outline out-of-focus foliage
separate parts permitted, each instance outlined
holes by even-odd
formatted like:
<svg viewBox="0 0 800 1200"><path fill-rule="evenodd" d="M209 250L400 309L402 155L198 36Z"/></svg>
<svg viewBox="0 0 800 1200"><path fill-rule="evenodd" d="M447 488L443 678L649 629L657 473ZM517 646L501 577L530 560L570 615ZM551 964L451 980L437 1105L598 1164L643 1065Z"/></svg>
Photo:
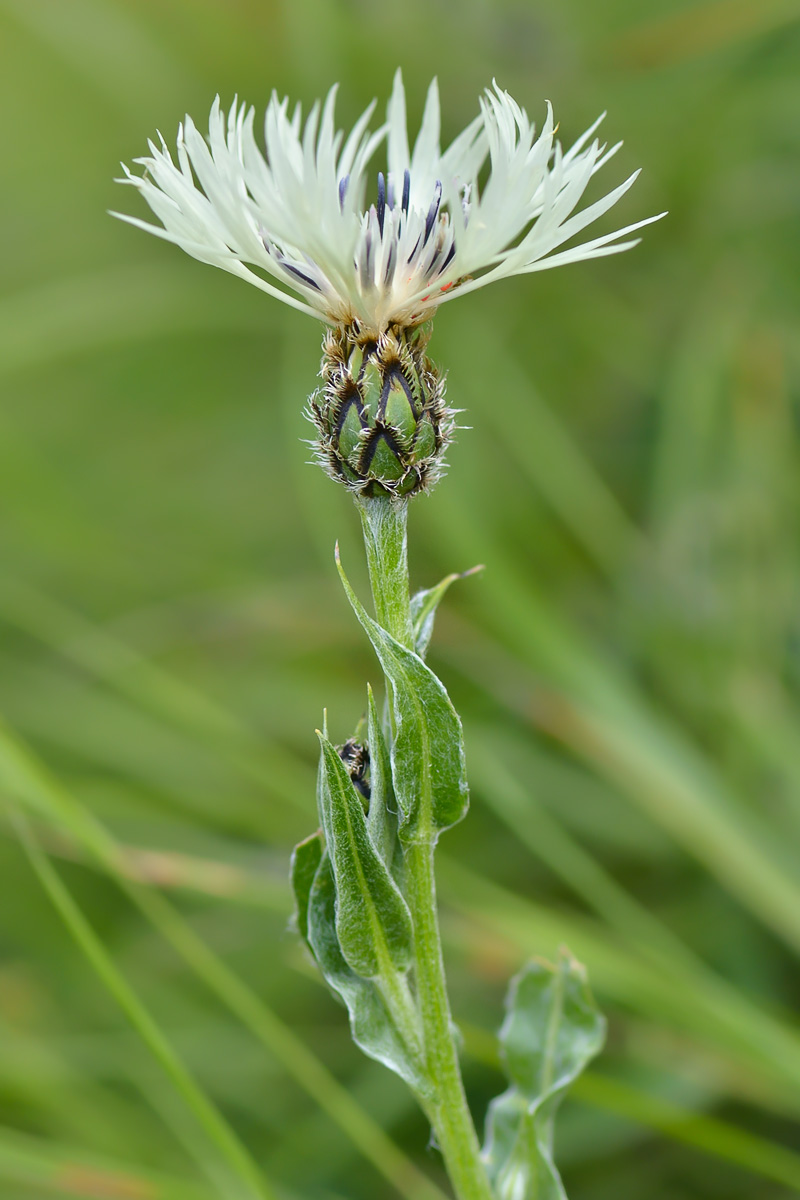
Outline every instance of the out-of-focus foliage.
<svg viewBox="0 0 800 1200"><path fill-rule="evenodd" d="M104 215L134 199L110 180L159 127L170 138L187 109L201 122L216 92L263 106L273 87L308 103L338 79L343 122L388 88L399 63L417 117L430 76L439 74L448 136L463 127L493 75L535 115L552 99L567 143L606 107L608 137L626 142L604 179L644 167L614 222L671 210L630 254L500 284L442 309L429 352L448 370L451 403L466 410L447 480L411 513L415 586L483 561L488 569L449 591L429 654L463 716L474 804L467 821L442 837L441 898L455 1013L464 1030L467 1083L479 1117L503 1085L494 1042L507 980L533 952L554 956L562 942L583 962L610 1026L606 1051L563 1106L556 1150L571 1200L779 1200L799 1192L800 714L799 682L800 5L786 0L566 0L405 0L0 0L0 89L5 117L0 174L0 712L0 872L0 1194L209 1200L257 1165L282 1196L434 1196L417 1171L445 1186L422 1119L400 1082L352 1048L343 1012L322 988L287 923L289 850L314 824L315 727L326 704L334 741L353 733L375 663L341 592L332 557L337 537L362 595L358 522L348 497L306 461L304 399L315 384L321 329L238 282ZM202 1121L180 1079L147 1053L116 1002L134 994L211 1101ZM21 808L38 877L16 835ZM82 955L61 919L86 934Z"/></svg>

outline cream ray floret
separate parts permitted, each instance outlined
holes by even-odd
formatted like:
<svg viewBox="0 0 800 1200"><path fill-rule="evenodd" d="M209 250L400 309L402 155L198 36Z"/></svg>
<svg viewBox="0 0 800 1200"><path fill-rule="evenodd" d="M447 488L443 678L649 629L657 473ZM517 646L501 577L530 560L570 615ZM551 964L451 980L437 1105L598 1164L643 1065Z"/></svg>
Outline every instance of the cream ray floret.
<svg viewBox="0 0 800 1200"><path fill-rule="evenodd" d="M409 150L404 87L398 70L384 123L374 134L368 130L375 102L367 108L346 138L334 125L335 86L303 121L299 105L290 113L288 100L272 95L264 120L264 154L256 139L254 110L235 101L226 116L216 99L210 114L208 138L202 136L189 116L179 128L175 160L163 138L149 144L150 154L135 161L146 169L139 177L123 165L125 181L138 189L163 225L157 226L119 212L113 215L175 243L197 259L230 271L293 307L337 326L357 322L361 330L379 335L392 326L415 325L442 303L497 279L623 251L637 243L626 236L657 219L661 214L553 253L612 207L631 186L638 171L597 202L576 212L590 179L616 152L620 143L608 149L593 137L602 117L565 153L556 139L551 105L539 135L523 109L495 83L480 100L480 115L442 152L440 146L440 107L436 80L430 85L422 122L413 150ZM385 142L387 167L372 180L368 174L375 152Z"/></svg>

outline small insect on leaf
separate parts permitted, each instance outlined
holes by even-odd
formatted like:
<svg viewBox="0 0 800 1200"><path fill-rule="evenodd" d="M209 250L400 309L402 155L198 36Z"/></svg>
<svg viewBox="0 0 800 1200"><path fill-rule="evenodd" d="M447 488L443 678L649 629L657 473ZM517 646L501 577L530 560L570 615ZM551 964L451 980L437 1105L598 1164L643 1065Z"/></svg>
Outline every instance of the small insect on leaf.
<svg viewBox="0 0 800 1200"><path fill-rule="evenodd" d="M322 821L336 885L336 930L342 953L349 966L364 978L376 978L391 972L404 972L410 966L413 955L413 935L411 917L405 901L370 838L362 800L337 749L320 733L321 756L319 789Z"/></svg>
<svg viewBox="0 0 800 1200"><path fill-rule="evenodd" d="M465 816L469 804L462 730L459 718L442 683L415 652L402 645L368 615L356 596L342 568L337 551L337 566L347 595L357 617L368 635L385 674L392 684L392 701L395 735L391 753L394 790L400 815L399 836L402 842L435 842L441 831L455 824Z"/></svg>

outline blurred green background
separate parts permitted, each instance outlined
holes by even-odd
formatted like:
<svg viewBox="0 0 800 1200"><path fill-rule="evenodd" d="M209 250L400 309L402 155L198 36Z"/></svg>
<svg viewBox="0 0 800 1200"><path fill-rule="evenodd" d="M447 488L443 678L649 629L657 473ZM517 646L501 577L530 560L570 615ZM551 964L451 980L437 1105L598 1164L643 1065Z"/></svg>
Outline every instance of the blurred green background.
<svg viewBox="0 0 800 1200"><path fill-rule="evenodd" d="M0 0L0 92L5 115L0 162L0 794L2 801L0 947L0 1195L148 1200L207 1200L238 1195L223 1163L250 1154L281 1198L423 1197L418 1169L446 1188L425 1124L399 1082L352 1049L344 1018L287 930L289 849L314 827L315 727L326 704L335 738L349 735L378 672L334 575L335 538L352 578L365 590L356 516L347 497L307 462L303 400L315 384L321 328L237 281L108 218L106 209L137 204L111 180L159 127L169 140L187 109L201 125L215 92L264 106L273 88L308 103L340 79L339 120L349 123L402 65L415 125L431 75L439 75L447 139L469 121L493 75L539 120L549 97L568 144L605 108L607 136L626 144L597 182L598 195L639 165L644 174L603 228L670 209L632 253L498 284L441 310L431 348L464 415L447 482L412 510L412 574L417 587L481 561L488 569L449 593L430 655L464 717L474 800L469 820L442 839L440 892L455 1015L463 1029L466 1078L478 1120L502 1084L493 1051L507 977L529 956L567 944L585 964L610 1024L609 1047L564 1109L557 1149L571 1200L775 1200L800 1193L800 974L800 614L798 607L800 312L800 4L768 0L562 0L405 0ZM228 1125L223 1127L159 1040L159 1028ZM119 1007L119 999L149 1037L152 1057ZM154 1017L150 1028L121 979Z"/></svg>

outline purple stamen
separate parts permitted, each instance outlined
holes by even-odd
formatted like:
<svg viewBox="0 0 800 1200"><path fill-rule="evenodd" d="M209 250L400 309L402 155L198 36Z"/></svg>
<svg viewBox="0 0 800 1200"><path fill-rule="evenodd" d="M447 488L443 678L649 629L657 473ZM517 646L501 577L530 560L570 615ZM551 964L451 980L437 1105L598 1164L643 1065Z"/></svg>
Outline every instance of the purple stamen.
<svg viewBox="0 0 800 1200"><path fill-rule="evenodd" d="M404 174L403 189L401 205L402 211L407 215L409 210L410 196L410 173L409 169L405 169Z"/></svg>
<svg viewBox="0 0 800 1200"><path fill-rule="evenodd" d="M383 236L386 205L386 187L383 173L379 171L378 179L377 218L381 236Z"/></svg>
<svg viewBox="0 0 800 1200"><path fill-rule="evenodd" d="M388 286L393 273L396 259L397 241L393 237L390 242L389 252L384 273L384 285Z"/></svg>
<svg viewBox="0 0 800 1200"><path fill-rule="evenodd" d="M443 273L449 265L455 254L456 247L455 246L455 241L453 241L440 269L440 273Z"/></svg>
<svg viewBox="0 0 800 1200"><path fill-rule="evenodd" d="M281 260L281 265L285 271L289 272L296 277L303 283L312 288L317 292L321 292L321 288L314 279L299 268L285 260Z"/></svg>
<svg viewBox="0 0 800 1200"><path fill-rule="evenodd" d="M368 228L365 235L364 248L360 264L360 277L362 287L366 290L370 288L374 281L371 278L371 266L373 243L371 228ZM370 211L374 213L374 208Z"/></svg>
<svg viewBox="0 0 800 1200"><path fill-rule="evenodd" d="M346 194L350 179L350 175L347 174L341 178L338 185L338 189L340 208L343 211Z"/></svg>
<svg viewBox="0 0 800 1200"><path fill-rule="evenodd" d="M429 209L426 219L423 244L427 243L437 218L441 202L442 194L442 182L437 180L435 185L434 198Z"/></svg>

